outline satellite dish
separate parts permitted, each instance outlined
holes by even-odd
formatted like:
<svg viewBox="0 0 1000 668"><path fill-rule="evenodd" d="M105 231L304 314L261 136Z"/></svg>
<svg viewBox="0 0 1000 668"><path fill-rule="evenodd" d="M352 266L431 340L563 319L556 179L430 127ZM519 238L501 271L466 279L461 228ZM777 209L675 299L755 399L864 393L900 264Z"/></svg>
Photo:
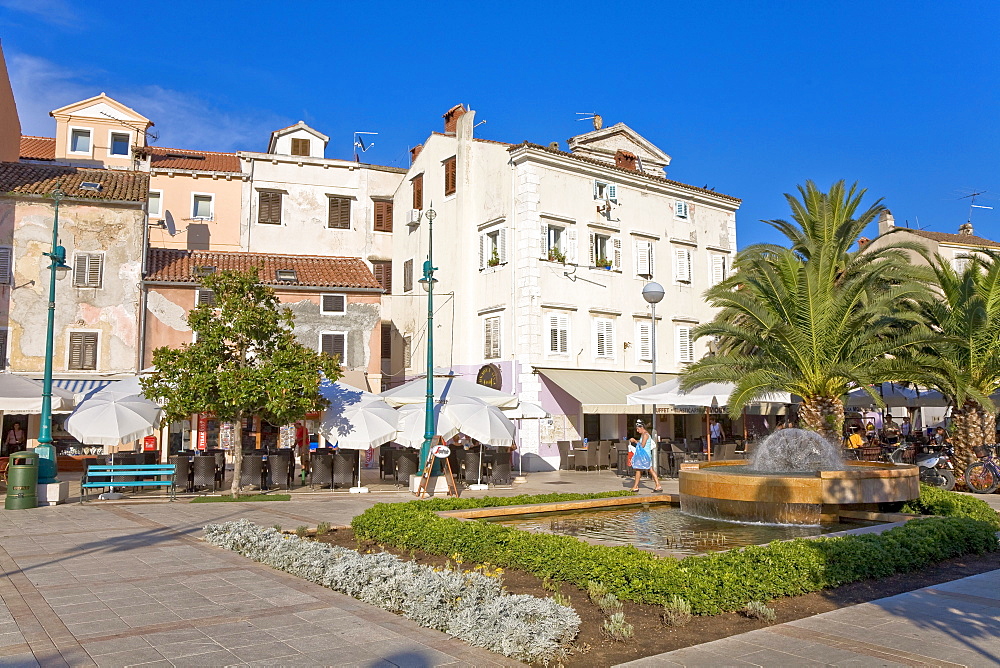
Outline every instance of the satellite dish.
<svg viewBox="0 0 1000 668"><path fill-rule="evenodd" d="M172 214L168 211L165 211L164 226L166 230L171 237L175 236L177 232L176 228Z"/></svg>

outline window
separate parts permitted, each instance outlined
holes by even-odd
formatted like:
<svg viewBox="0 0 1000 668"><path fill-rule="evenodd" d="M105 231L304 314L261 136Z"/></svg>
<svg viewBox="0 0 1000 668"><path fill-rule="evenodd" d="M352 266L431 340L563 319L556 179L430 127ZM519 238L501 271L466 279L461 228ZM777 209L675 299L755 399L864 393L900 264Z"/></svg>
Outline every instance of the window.
<svg viewBox="0 0 1000 668"><path fill-rule="evenodd" d="M373 273L376 280L387 294L392 294L392 261L372 261Z"/></svg>
<svg viewBox="0 0 1000 668"><path fill-rule="evenodd" d="M501 350L500 339L501 335L500 328L500 316L492 316L484 319L484 359L499 359L501 356Z"/></svg>
<svg viewBox="0 0 1000 668"><path fill-rule="evenodd" d="M409 369L412 364L412 356L411 352L412 344L412 335L404 336L403 343L403 364L404 368Z"/></svg>
<svg viewBox="0 0 1000 668"><path fill-rule="evenodd" d="M323 332L320 336L320 353L332 356L339 356L341 362L344 361L346 354L346 333L342 332Z"/></svg>
<svg viewBox="0 0 1000 668"><path fill-rule="evenodd" d="M69 152L76 153L91 154L91 131L88 129L72 129L70 135L70 145Z"/></svg>
<svg viewBox="0 0 1000 668"><path fill-rule="evenodd" d="M196 305L200 306L204 304L214 307L217 305L216 295L213 290L199 288L196 292Z"/></svg>
<svg viewBox="0 0 1000 668"><path fill-rule="evenodd" d="M636 326L636 362L647 362L652 360L652 322L637 321Z"/></svg>
<svg viewBox="0 0 1000 668"><path fill-rule="evenodd" d="M604 182L595 180L593 191L595 200L605 200L617 203L617 191L616 184L611 184Z"/></svg>
<svg viewBox="0 0 1000 668"><path fill-rule="evenodd" d="M614 320L607 318L596 318L594 321L594 353L596 358L614 359L615 354L614 335Z"/></svg>
<svg viewBox="0 0 1000 668"><path fill-rule="evenodd" d="M113 132L110 136L110 141L109 154L115 156L129 156L129 147L131 136L127 133L121 133Z"/></svg>
<svg viewBox="0 0 1000 668"><path fill-rule="evenodd" d="M635 245L635 266L636 275L643 278L650 279L653 277L653 269L654 265L653 254L653 243L648 241L640 240L636 240Z"/></svg>
<svg viewBox="0 0 1000 668"><path fill-rule="evenodd" d="M351 215L351 199L346 197L329 196L329 207L328 228L345 229L350 229Z"/></svg>
<svg viewBox="0 0 1000 668"><path fill-rule="evenodd" d="M452 157L443 162L444 172L444 191L445 197L456 193L456 157Z"/></svg>
<svg viewBox="0 0 1000 668"><path fill-rule="evenodd" d="M576 264L576 248L577 244L576 231L555 225L541 225L542 258L550 261Z"/></svg>
<svg viewBox="0 0 1000 668"><path fill-rule="evenodd" d="M280 269L275 271L275 276L277 281L288 282L297 282L297 271L292 269Z"/></svg>
<svg viewBox="0 0 1000 668"><path fill-rule="evenodd" d="M381 359L390 359L392 355L392 327L391 323L382 322L381 327Z"/></svg>
<svg viewBox="0 0 1000 668"><path fill-rule="evenodd" d="M684 248L674 248L675 259L674 266L674 280L678 282L690 284L692 280L691 273L691 254L689 250Z"/></svg>
<svg viewBox="0 0 1000 668"><path fill-rule="evenodd" d="M265 224L281 224L282 200L282 193L277 191L260 191L258 202L258 223Z"/></svg>
<svg viewBox="0 0 1000 668"><path fill-rule="evenodd" d="M679 201L675 201L675 217L683 219L689 219L689 206L687 202Z"/></svg>
<svg viewBox="0 0 1000 668"><path fill-rule="evenodd" d="M411 292L413 288L413 259L409 259L404 262L403 271L403 292Z"/></svg>
<svg viewBox="0 0 1000 668"><path fill-rule="evenodd" d="M7 345L8 341L8 328L0 328L0 370L6 370L8 363L8 349Z"/></svg>
<svg viewBox="0 0 1000 668"><path fill-rule="evenodd" d="M305 138L291 138L291 155L296 156L305 156L307 157L311 155L310 148L310 140Z"/></svg>
<svg viewBox="0 0 1000 668"><path fill-rule="evenodd" d="M955 272L960 274L964 273L969 263L970 257L962 254L958 254L951 260L952 267Z"/></svg>
<svg viewBox="0 0 1000 668"><path fill-rule="evenodd" d="M423 173L411 179L413 207L412 209L423 210Z"/></svg>
<svg viewBox="0 0 1000 668"><path fill-rule="evenodd" d="M103 262L104 257L102 253L79 253L74 256L74 286L79 287L98 288L102 287Z"/></svg>
<svg viewBox="0 0 1000 668"><path fill-rule="evenodd" d="M390 200L373 200L374 210L374 230L377 231L391 232L393 229L393 202Z"/></svg>
<svg viewBox="0 0 1000 668"><path fill-rule="evenodd" d="M722 255L711 255L711 285L715 285L725 280L727 276L726 257Z"/></svg>
<svg viewBox="0 0 1000 668"><path fill-rule="evenodd" d="M202 219L211 220L214 216L214 195L210 194L192 194L192 218L197 219Z"/></svg>
<svg viewBox="0 0 1000 668"><path fill-rule="evenodd" d="M567 315L563 314L549 314L548 319L549 340L548 349L549 354L567 354L569 349L568 342L569 319Z"/></svg>
<svg viewBox="0 0 1000 668"><path fill-rule="evenodd" d="M338 294L328 294L321 297L321 313L326 314L342 314L346 313L346 295Z"/></svg>
<svg viewBox="0 0 1000 668"><path fill-rule="evenodd" d="M192 268L192 275L196 277L204 277L212 275L216 272L216 267L209 265L197 265Z"/></svg>
<svg viewBox="0 0 1000 668"><path fill-rule="evenodd" d="M162 191L156 190L150 190L148 198L148 216L162 216Z"/></svg>
<svg viewBox="0 0 1000 668"><path fill-rule="evenodd" d="M507 263L507 258L506 227L501 227L480 234L479 263L479 268L483 269Z"/></svg>
<svg viewBox="0 0 1000 668"><path fill-rule="evenodd" d="M70 336L68 370L96 370L97 366L98 338L98 332L71 332Z"/></svg>
<svg viewBox="0 0 1000 668"><path fill-rule="evenodd" d="M678 326L675 328L676 348L676 356L678 363L689 363L694 361L694 343L691 334L691 326Z"/></svg>
<svg viewBox="0 0 1000 668"><path fill-rule="evenodd" d="M590 266L618 271L620 271L621 267L621 243L619 238L595 233L590 233Z"/></svg>
<svg viewBox="0 0 1000 668"><path fill-rule="evenodd" d="M12 260L13 258L11 246L0 246L0 285L6 285L13 283Z"/></svg>

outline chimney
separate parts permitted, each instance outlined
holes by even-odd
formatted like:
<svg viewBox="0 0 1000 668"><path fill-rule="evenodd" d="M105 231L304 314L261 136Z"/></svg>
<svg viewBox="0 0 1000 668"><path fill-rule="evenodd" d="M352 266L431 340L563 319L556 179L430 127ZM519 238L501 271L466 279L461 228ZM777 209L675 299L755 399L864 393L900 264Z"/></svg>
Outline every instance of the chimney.
<svg viewBox="0 0 1000 668"><path fill-rule="evenodd" d="M973 236L974 232L971 222L967 222L959 226L958 234L964 236Z"/></svg>
<svg viewBox="0 0 1000 668"><path fill-rule="evenodd" d="M444 121L444 134L452 134L456 132L458 118L465 114L467 110L465 109L464 105L460 104L451 108L443 115Z"/></svg>
<svg viewBox="0 0 1000 668"><path fill-rule="evenodd" d="M638 162L636 154L620 149L618 149L614 157L616 166L619 168L633 171L637 171Z"/></svg>
<svg viewBox="0 0 1000 668"><path fill-rule="evenodd" d="M895 228L894 222L894 218L890 210L886 209L880 213L878 221L878 231L879 235L885 234Z"/></svg>
<svg viewBox="0 0 1000 668"><path fill-rule="evenodd" d="M422 150L422 145L416 145L410 149L411 165L418 157Z"/></svg>

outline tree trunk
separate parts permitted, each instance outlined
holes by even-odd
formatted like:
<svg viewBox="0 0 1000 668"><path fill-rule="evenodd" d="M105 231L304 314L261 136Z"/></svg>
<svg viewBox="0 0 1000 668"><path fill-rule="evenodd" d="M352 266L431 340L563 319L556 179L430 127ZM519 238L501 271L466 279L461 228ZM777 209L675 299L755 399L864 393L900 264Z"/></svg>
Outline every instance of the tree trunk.
<svg viewBox="0 0 1000 668"><path fill-rule="evenodd" d="M812 397L810 398L803 398L803 402L798 412L801 427L814 431L838 444L843 441L844 407L842 401L835 397Z"/></svg>
<svg viewBox="0 0 1000 668"><path fill-rule="evenodd" d="M240 488L241 474L243 459L242 436L242 412L236 414L234 421L233 437L234 445L234 468L231 489L231 493L234 498L239 497Z"/></svg>
<svg viewBox="0 0 1000 668"><path fill-rule="evenodd" d="M956 470L956 478L961 480L967 467L977 460L973 451L974 446L984 445L984 425L986 421L985 412L979 404L971 400L967 400L960 408L956 408L952 414L952 422L951 439L954 450L954 463Z"/></svg>

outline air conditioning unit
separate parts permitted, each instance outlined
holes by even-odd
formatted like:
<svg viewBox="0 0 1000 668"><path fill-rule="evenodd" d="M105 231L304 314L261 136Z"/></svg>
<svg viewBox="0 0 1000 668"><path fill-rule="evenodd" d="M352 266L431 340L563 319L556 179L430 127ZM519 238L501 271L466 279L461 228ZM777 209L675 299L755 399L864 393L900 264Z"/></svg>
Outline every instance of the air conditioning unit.
<svg viewBox="0 0 1000 668"><path fill-rule="evenodd" d="M411 209L408 213L407 220L406 224L412 226L419 225L422 214L422 211L419 209Z"/></svg>

